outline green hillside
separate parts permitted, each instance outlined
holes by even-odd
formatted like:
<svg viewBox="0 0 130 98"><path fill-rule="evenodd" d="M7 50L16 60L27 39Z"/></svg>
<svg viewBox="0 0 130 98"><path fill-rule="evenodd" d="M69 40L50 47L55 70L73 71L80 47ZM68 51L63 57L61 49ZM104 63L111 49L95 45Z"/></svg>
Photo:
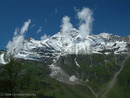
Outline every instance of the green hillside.
<svg viewBox="0 0 130 98"><path fill-rule="evenodd" d="M40 66L43 64L39 64L35 65L34 63L31 65L25 65L25 67L28 71L30 74L31 78L31 82L30 87L25 91L21 91L24 93L34 93L37 95L34 97L26 97L29 98L94 98L93 94L92 93L87 87L88 86L80 85L70 85L63 83L51 78L48 76L44 66Z"/></svg>
<svg viewBox="0 0 130 98"><path fill-rule="evenodd" d="M120 65L126 57L126 55L115 55L111 53L112 54L106 55L95 54L91 55L69 55L62 57L58 60L56 64L60 67L69 75L74 75L80 79L81 84L73 85L68 84L60 82L54 79L49 76L50 72L49 68L48 67L45 63L36 61L28 61L19 59L17 60L16 61L21 63L28 74L29 78L30 76L30 81L31 81L28 88L23 90L22 88L19 93L20 94L34 94L35 96L27 95L29 96L22 96L22 98L95 98L95 93L98 97L96 98L101 98L105 91L105 89L104 89L109 83L112 79L115 73L119 71L120 67ZM124 69L121 72L117 78L117 79L116 83L112 89L107 93L106 98L130 98L130 58L126 61ZM81 66L79 67L76 65L75 60ZM17 96L13 98L19 98ZM88 81L85 80L88 79Z"/></svg>
<svg viewBox="0 0 130 98"><path fill-rule="evenodd" d="M115 85L110 91L107 95L107 98L130 98L130 57L126 62L125 66L122 71L117 78L117 81Z"/></svg>

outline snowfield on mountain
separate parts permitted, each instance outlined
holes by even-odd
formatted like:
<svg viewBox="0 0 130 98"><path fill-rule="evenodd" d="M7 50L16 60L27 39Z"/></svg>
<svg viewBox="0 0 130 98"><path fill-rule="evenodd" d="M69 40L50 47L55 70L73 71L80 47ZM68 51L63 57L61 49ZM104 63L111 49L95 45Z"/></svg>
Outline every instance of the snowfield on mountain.
<svg viewBox="0 0 130 98"><path fill-rule="evenodd" d="M10 53L16 58L21 58L27 60L41 60L45 62L47 58L51 58L53 62L54 61L56 60L61 56L63 56L69 54L77 54L75 55L82 54L91 54L95 53L100 54L109 54L112 50L115 54L119 54L126 53L128 52L126 39L125 41L124 38L125 37L119 37L121 36L114 35L107 33L103 33L96 35L91 34L89 35L83 36L78 30L74 29L72 29L71 32L67 33L59 32L51 37L44 40L41 40L39 41L32 38L25 39L25 40L11 51L6 53L6 55L9 55ZM4 64L3 60L4 54L1 54L1 58L0 63L2 63Z"/></svg>

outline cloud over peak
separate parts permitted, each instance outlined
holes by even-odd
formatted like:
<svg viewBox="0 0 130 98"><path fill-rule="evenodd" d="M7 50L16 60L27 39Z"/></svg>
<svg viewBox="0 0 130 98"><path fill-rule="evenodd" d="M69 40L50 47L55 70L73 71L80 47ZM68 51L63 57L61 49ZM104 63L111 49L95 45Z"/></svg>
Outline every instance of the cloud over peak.
<svg viewBox="0 0 130 98"><path fill-rule="evenodd" d="M85 7L81 10L80 10L75 7L74 9L77 13L77 18L78 18L80 22L79 23L78 31L79 31L81 35L86 36L84 35L89 35L92 31L92 25L93 19L92 14L93 16L93 11L90 9ZM73 26L70 22L70 18L68 16L64 16L62 20L62 25L61 26L63 33L67 33L70 32L73 27Z"/></svg>
<svg viewBox="0 0 130 98"><path fill-rule="evenodd" d="M81 11L78 11L77 15L79 16L77 17L83 21L87 21L89 17L90 18L93 18L91 17L93 13L92 10L91 10L88 8L84 7Z"/></svg>
<svg viewBox="0 0 130 98"><path fill-rule="evenodd" d="M24 35L28 30L29 25L31 22L30 18L28 21L24 23L23 27L21 28L20 33L18 28L15 29L14 36L12 39L12 41L9 41L6 47L8 50L8 54L11 54L15 51L17 53L20 47L20 45L24 40ZM19 32L19 33L18 34L18 32Z"/></svg>
<svg viewBox="0 0 130 98"><path fill-rule="evenodd" d="M19 28L16 28L14 34L15 37L18 33Z"/></svg>
<svg viewBox="0 0 130 98"><path fill-rule="evenodd" d="M63 33L67 33L71 31L70 30L74 27L73 26L70 22L70 18L68 16L64 16L62 20L62 25L61 26Z"/></svg>
<svg viewBox="0 0 130 98"><path fill-rule="evenodd" d="M92 26L93 18L92 16L93 14L92 10L88 9L90 8L85 8L85 7L80 11L78 11L77 15L79 20L80 20L79 30L84 36L84 34L89 35L90 34L92 30Z"/></svg>
<svg viewBox="0 0 130 98"><path fill-rule="evenodd" d="M41 40L45 40L51 37L45 34L42 36L41 35Z"/></svg>
<svg viewBox="0 0 130 98"><path fill-rule="evenodd" d="M29 23L30 25L31 21L29 18L28 21L24 23L23 27L21 29L20 34L22 35L27 32L25 31L28 31Z"/></svg>

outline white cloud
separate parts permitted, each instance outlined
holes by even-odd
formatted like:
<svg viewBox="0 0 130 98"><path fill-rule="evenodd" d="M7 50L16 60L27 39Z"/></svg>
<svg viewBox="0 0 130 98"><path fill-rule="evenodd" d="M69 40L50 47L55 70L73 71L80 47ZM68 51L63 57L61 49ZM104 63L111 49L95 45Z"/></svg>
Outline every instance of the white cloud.
<svg viewBox="0 0 130 98"><path fill-rule="evenodd" d="M79 8L78 10L75 6L74 9L77 13L79 10Z"/></svg>
<svg viewBox="0 0 130 98"><path fill-rule="evenodd" d="M35 27L36 25L37 24L33 24L32 26L31 24L31 28Z"/></svg>
<svg viewBox="0 0 130 98"><path fill-rule="evenodd" d="M92 15L93 15L92 9L91 11L89 8L83 8L80 12L79 10L77 14L78 18L79 20L80 18L80 21L79 32L83 34L84 35L89 35L90 34L92 30L92 25L93 19Z"/></svg>
<svg viewBox="0 0 130 98"><path fill-rule="evenodd" d="M55 14L59 13L58 12L58 9L55 9Z"/></svg>
<svg viewBox="0 0 130 98"><path fill-rule="evenodd" d="M45 19L45 24L47 21L47 19Z"/></svg>
<svg viewBox="0 0 130 98"><path fill-rule="evenodd" d="M14 34L15 37L18 33L18 30L20 29L16 28Z"/></svg>
<svg viewBox="0 0 130 98"><path fill-rule="evenodd" d="M8 53L11 53L12 55L13 52L18 50L17 47L23 42L24 38L24 36L20 35L18 36L13 37L12 41L9 41L6 47L8 49Z"/></svg>
<svg viewBox="0 0 130 98"><path fill-rule="evenodd" d="M30 19L26 22L25 22L20 32L21 35L27 32L25 31L28 31L29 23L30 25L31 21Z"/></svg>
<svg viewBox="0 0 130 98"><path fill-rule="evenodd" d="M74 27L73 26L70 22L70 18L68 16L64 16L62 20L62 25L61 26L63 33L67 33L71 31L70 30Z"/></svg>
<svg viewBox="0 0 130 98"><path fill-rule="evenodd" d="M38 31L36 32L39 33L42 31L42 27L39 27Z"/></svg>
<svg viewBox="0 0 130 98"><path fill-rule="evenodd" d="M51 37L49 35L48 37L45 33L44 36L41 36L41 40L45 40Z"/></svg>
<svg viewBox="0 0 130 98"><path fill-rule="evenodd" d="M8 55L10 53L11 55L14 51L17 52L18 52L19 48L23 46L20 46L21 44L24 40L24 35L27 31L30 23L31 23L31 22L30 18L28 21L24 23L23 27L22 27L20 32L18 35L18 28L15 29L14 36L12 39L12 41L9 41L6 47L8 50Z"/></svg>

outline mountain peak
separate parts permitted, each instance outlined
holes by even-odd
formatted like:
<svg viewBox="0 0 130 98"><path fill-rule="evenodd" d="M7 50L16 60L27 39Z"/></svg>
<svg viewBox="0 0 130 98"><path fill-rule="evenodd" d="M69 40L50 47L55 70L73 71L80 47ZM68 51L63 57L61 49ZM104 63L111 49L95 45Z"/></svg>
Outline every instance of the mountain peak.
<svg viewBox="0 0 130 98"><path fill-rule="evenodd" d="M54 61L59 57L62 55L73 54L89 54L96 53L101 54L103 53L108 54L112 52L110 51L114 51L115 54L126 53L127 53L128 49L127 48L127 42L122 39L124 38L119 36L106 33L101 33L98 35L92 35L94 34L88 35L83 35L77 30L73 28L69 33L64 33L61 31L47 39L47 40L38 41L32 38L25 39L23 42L24 43L19 44L18 48L13 50L12 49L13 55L14 57L19 58L35 60L40 60L44 61L48 59L50 59L53 61Z"/></svg>

